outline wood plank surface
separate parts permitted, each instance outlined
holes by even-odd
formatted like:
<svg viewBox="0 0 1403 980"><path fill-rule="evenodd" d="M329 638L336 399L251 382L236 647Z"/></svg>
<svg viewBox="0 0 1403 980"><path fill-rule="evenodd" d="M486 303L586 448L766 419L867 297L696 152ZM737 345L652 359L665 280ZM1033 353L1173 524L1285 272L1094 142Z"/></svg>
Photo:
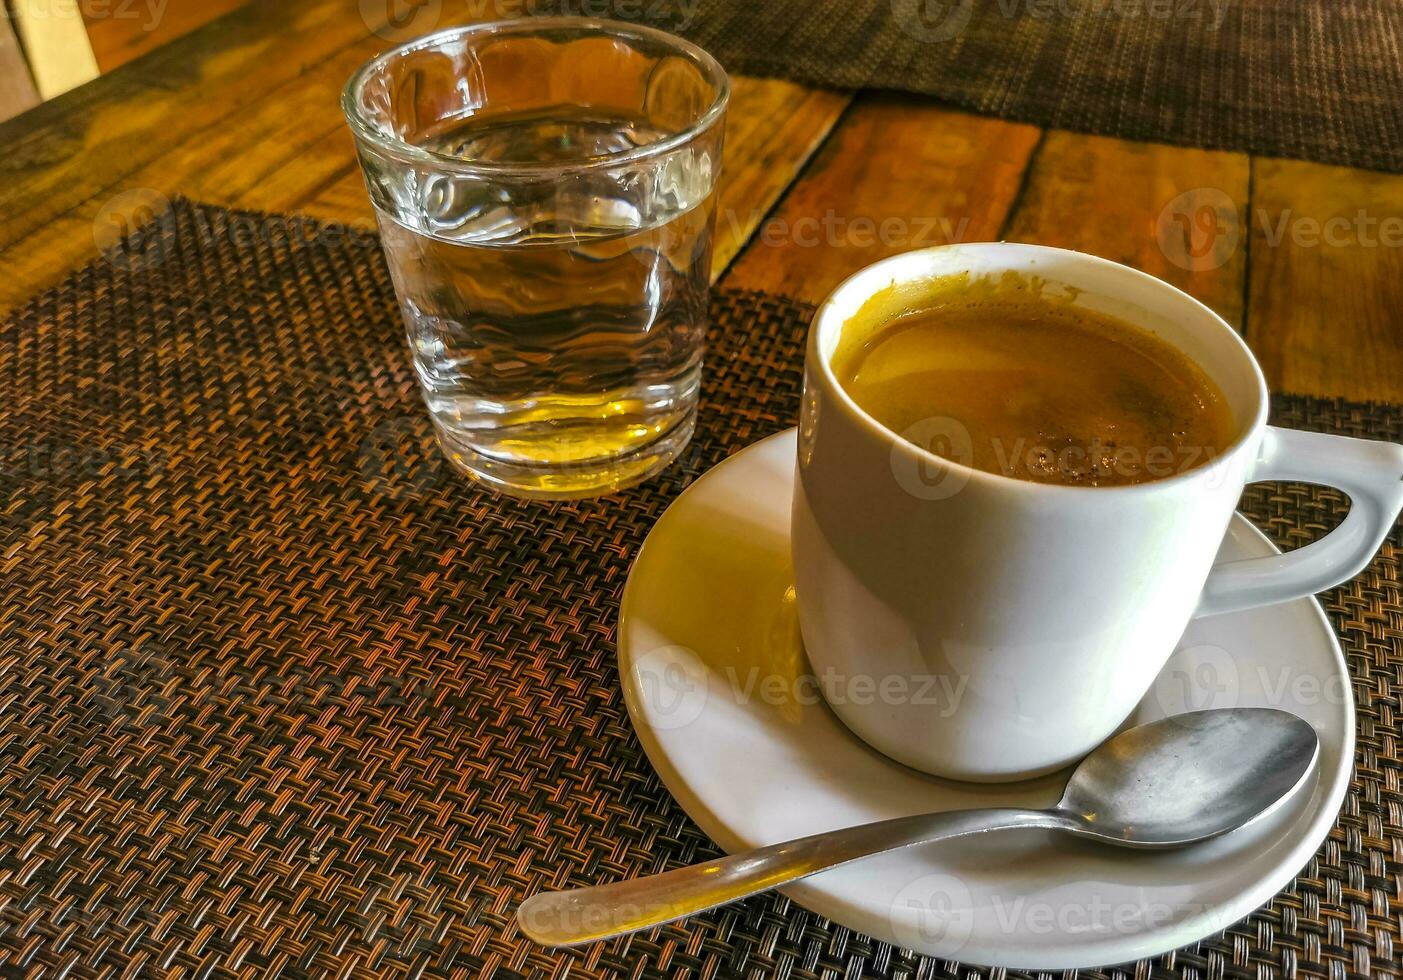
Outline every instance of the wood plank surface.
<svg viewBox="0 0 1403 980"><path fill-rule="evenodd" d="M309 170L302 179L324 181L346 172L350 149L334 158L313 152L345 125L337 105L340 89L356 66L391 43L357 9L334 0L282 3L267 0L248 6L58 100L43 105L8 127L0 126L0 143L10 138L16 150L7 161L15 179L0 183L0 262L15 274L0 280L0 308L8 308L97 254L94 230L129 211L145 212L153 201L182 195L232 206L268 175L300 158Z"/></svg>
<svg viewBox="0 0 1403 980"><path fill-rule="evenodd" d="M139 169L122 184L79 204L0 255L16 275L0 281L0 306L10 306L96 256L108 228L133 224L153 207L178 194L226 206L299 213L368 228L373 216L354 154L352 140L336 103L342 84L363 58L360 49L350 47L298 78L275 89L210 138L184 141ZM726 161L721 188L714 268L720 273L839 117L849 97L781 81L737 77L727 121Z"/></svg>
<svg viewBox="0 0 1403 980"><path fill-rule="evenodd" d="M1034 159L1021 198L1002 235L1007 240L1051 245L1092 253L1141 270L1165 280L1200 299L1234 325L1241 325L1247 250L1242 230L1248 201L1250 163L1246 155L1209 151L1050 131Z"/></svg>
<svg viewBox="0 0 1403 980"><path fill-rule="evenodd" d="M1403 176L1261 157L1253 161L1253 195L1250 228L1250 282L1247 339L1261 361L1272 388L1320 395L1403 403Z"/></svg>
<svg viewBox="0 0 1403 980"><path fill-rule="evenodd" d="M847 275L884 256L925 246L995 238L1019 190L1021 175L1038 140L1038 128L946 110L913 97L866 94L856 99L824 146L748 244L724 280L730 286L783 293L816 303Z"/></svg>
<svg viewBox="0 0 1403 980"><path fill-rule="evenodd" d="M97 255L96 229L122 222L177 194L228 206L290 211L368 226L371 214L347 129L337 104L341 87L357 66L386 43L355 18L349 30L327 32L342 44L327 51L327 37L321 38L321 59L293 77L263 79L260 95L223 108L227 115L221 127L180 128L181 119L171 119L175 131L139 144L125 142L136 130L123 130L118 148L109 141L100 150L122 154L133 169L122 175L78 175L82 187L67 187L72 199L64 209L48 208L0 222L0 242L6 231L19 237L0 251L0 259L17 274L0 283L0 305L10 306ZM722 269L838 118L850 96L815 90L791 82L736 77L728 121L727 147L716 242L716 268ZM88 113L89 124L142 96L135 90L108 107L101 98ZM69 169L57 164L30 176L41 188ZM327 14L316 4L297 29L312 31ZM173 112L173 103L146 108L154 127ZM147 85L161 76L148 64L164 52L138 64ZM226 64L240 64L248 54L238 48L219 55ZM196 35L189 43L198 53L207 50L202 38ZM240 12L224 20L242 25L249 15ZM256 12L271 24L278 21L260 7ZM51 126L79 124L62 119ZM92 146L90 132L80 138Z"/></svg>
<svg viewBox="0 0 1403 980"><path fill-rule="evenodd" d="M242 6L247 0L86 0L80 6L99 71L105 73L160 47Z"/></svg>
<svg viewBox="0 0 1403 980"><path fill-rule="evenodd" d="M713 278L720 278L771 209L834 128L852 96L808 88L788 81L752 79L738 76L733 79L733 96L728 114L724 165L718 201L713 261Z"/></svg>
<svg viewBox="0 0 1403 980"><path fill-rule="evenodd" d="M159 156L187 143L216 139L277 88L290 84L354 44L367 55L383 45L355 12L336 0L283 4L267 0L242 9L115 72L45 104L0 127L0 144L8 147L0 171L0 249L7 249L86 201L131 186L134 174Z"/></svg>
<svg viewBox="0 0 1403 980"><path fill-rule="evenodd" d="M94 257L100 248L94 233L125 214L149 210L152 201L180 195L232 207L244 204L243 197L280 169L293 165L303 168L312 180L343 172L352 160L348 137L340 157L315 152L333 133L346 127L336 103L342 84L368 54L356 46L339 50L301 75L265 91L265 97L230 115L220 127L198 130L161 148L160 153L143 153L133 170L115 179L91 180L81 197L0 251L0 260L16 274L0 281L0 304L10 305ZM266 206L277 207L277 201L265 200Z"/></svg>

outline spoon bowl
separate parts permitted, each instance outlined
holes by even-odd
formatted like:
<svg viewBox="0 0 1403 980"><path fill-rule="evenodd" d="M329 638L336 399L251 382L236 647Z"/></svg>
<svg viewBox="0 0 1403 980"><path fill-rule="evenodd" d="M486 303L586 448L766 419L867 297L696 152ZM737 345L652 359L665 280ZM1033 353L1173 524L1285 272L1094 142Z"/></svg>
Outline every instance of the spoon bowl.
<svg viewBox="0 0 1403 980"><path fill-rule="evenodd" d="M1118 845L1149 848L1182 846L1226 833L1259 818L1292 793L1314 767L1320 745L1314 729L1301 718L1281 710L1262 708L1196 711L1131 728L1109 739L1077 766L1056 809L1074 818L1081 825L1075 832Z"/></svg>

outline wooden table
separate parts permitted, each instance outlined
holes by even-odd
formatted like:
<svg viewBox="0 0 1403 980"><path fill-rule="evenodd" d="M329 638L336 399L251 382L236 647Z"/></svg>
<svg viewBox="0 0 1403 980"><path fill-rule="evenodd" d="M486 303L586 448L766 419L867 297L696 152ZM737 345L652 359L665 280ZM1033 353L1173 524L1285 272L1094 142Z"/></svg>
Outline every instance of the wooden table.
<svg viewBox="0 0 1403 980"><path fill-rule="evenodd" d="M844 275L888 253L955 240L1006 239L1074 247L1139 267L1197 295L1243 331L1276 390L1403 403L1403 177L1302 162L1082 135L954 112L917 97L825 91L785 81L736 76L729 118L714 275L724 285L782 292L816 302ZM388 44L361 17L368 5L338 0L267 0L244 8L0 127L4 174L0 197L0 307L8 308L96 256L98 239L143 201L178 195L229 206L287 212L367 226L372 214L337 100L352 69Z"/></svg>

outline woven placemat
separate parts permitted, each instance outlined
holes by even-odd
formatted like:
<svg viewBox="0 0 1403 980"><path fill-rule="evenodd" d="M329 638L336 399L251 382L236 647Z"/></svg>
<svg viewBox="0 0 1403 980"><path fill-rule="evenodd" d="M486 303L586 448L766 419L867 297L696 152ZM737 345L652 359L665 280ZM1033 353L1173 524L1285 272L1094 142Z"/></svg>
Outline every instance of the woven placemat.
<svg viewBox="0 0 1403 980"><path fill-rule="evenodd" d="M1127 138L1242 151L1403 172L1403 5L1396 0L762 0L531 0L522 6L533 13L604 13L685 34L718 56L728 69L841 88L881 88L932 95L956 107L1039 125Z"/></svg>
<svg viewBox="0 0 1403 980"><path fill-rule="evenodd" d="M775 296L725 291L716 296L698 435L682 463L646 487L593 502L535 505L497 497L454 476L433 448L376 238L307 233L307 225L180 203L127 245L25 305L0 326L3 604L0 608L0 972L81 976L446 975L497 977L973 977L983 972L916 956L838 926L771 894L635 937L562 953L529 946L512 926L516 903L534 891L642 875L718 853L661 786L634 737L619 695L613 647L617 603L632 557L665 504L702 470L795 419L807 308ZM1325 599L1347 649L1359 705L1358 776L1330 839L1288 891L1219 937L1153 961L1085 976L1384 976L1399 959L1403 841L1399 712L1403 675L1403 606L1397 534L1366 573ZM1248 509L1283 546L1307 541L1337 521L1343 501L1333 492L1279 486L1253 490ZM1275 420L1306 428L1403 439L1403 417L1397 409L1283 396Z"/></svg>

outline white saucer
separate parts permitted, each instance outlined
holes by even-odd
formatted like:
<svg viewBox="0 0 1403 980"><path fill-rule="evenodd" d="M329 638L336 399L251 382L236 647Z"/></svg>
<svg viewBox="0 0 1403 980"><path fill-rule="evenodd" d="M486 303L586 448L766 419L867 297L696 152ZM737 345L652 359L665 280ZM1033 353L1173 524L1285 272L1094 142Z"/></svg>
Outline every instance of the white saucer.
<svg viewBox="0 0 1403 980"><path fill-rule="evenodd" d="M1214 934L1266 902L1304 866L1327 834L1346 794L1353 752L1353 702L1346 668L1332 629L1315 600L1194 621L1133 720L1136 724L1195 708L1265 704L1293 711L1314 724L1322 740L1318 778L1266 819L1217 840L1172 853L1121 850L1037 831L1007 832L894 852L821 874L784 889L800 904L853 929L919 952L991 966L1056 970L1107 965L1155 955ZM720 464L690 487L658 521L633 565L623 600L619 630L620 669L627 706L643 746L667 787L707 835L730 852L823 831L913 813L965 807L1052 804L1059 795L1065 773L1023 784L988 786L948 782L910 770L869 748L846 729L817 696L798 637L787 539L796 440L792 429L762 441ZM1221 554L1230 558L1270 554L1274 547L1240 515L1233 523Z"/></svg>

